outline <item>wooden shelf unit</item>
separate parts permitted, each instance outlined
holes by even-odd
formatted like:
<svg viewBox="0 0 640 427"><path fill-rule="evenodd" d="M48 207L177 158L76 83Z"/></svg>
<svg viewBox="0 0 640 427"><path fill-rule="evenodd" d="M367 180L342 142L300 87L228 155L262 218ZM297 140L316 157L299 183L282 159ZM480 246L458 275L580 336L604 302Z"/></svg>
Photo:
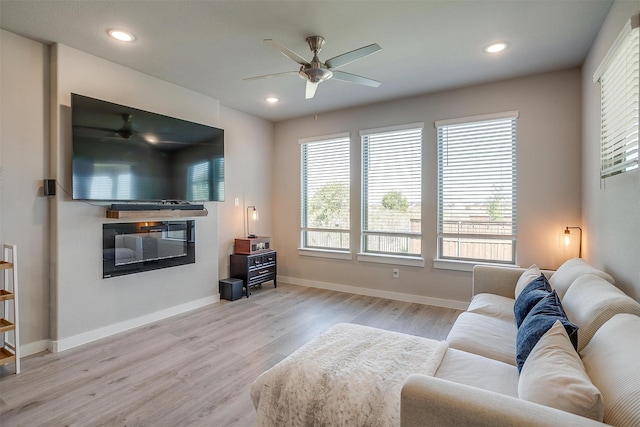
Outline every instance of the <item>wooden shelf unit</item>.
<svg viewBox="0 0 640 427"><path fill-rule="evenodd" d="M2 287L0 287L0 302L3 306L3 318L0 318L0 365L15 363L15 374L20 373L20 363L18 298L17 249L16 245L3 244L3 256L4 260L0 261L0 268L3 272L3 276ZM8 341L8 333L13 333L13 342Z"/></svg>
<svg viewBox="0 0 640 427"><path fill-rule="evenodd" d="M9 300L14 298L14 294L11 292L4 290L5 289L0 289L0 301L2 301Z"/></svg>
<svg viewBox="0 0 640 427"><path fill-rule="evenodd" d="M4 348L0 348L0 365L3 365L16 362L16 355L8 350Z"/></svg>
<svg viewBox="0 0 640 427"><path fill-rule="evenodd" d="M0 333L2 333L12 331L15 329L15 325L11 322L6 319L2 318L0 318Z"/></svg>
<svg viewBox="0 0 640 427"><path fill-rule="evenodd" d="M173 218L196 217L208 216L208 211L204 209L202 210L168 210L170 209L162 210L117 210L107 209L106 213L106 217L112 219L135 219L158 218Z"/></svg>

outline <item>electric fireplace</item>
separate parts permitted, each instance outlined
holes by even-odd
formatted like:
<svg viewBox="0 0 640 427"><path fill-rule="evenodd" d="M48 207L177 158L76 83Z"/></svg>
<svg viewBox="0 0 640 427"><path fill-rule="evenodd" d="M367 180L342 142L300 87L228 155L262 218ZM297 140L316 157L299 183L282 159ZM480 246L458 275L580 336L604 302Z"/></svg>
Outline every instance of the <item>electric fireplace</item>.
<svg viewBox="0 0 640 427"><path fill-rule="evenodd" d="M132 223L115 223L103 224L103 278L107 278L188 264L195 263L195 220L185 220L183 221L152 221Z"/></svg>

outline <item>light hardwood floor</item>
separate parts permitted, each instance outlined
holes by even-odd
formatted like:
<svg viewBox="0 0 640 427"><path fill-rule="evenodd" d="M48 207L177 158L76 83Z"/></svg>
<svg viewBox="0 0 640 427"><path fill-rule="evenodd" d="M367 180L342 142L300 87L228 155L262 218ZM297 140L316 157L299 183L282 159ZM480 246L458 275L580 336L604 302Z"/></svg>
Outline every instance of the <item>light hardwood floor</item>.
<svg viewBox="0 0 640 427"><path fill-rule="evenodd" d="M252 426L255 421L255 412L249 395L250 385L257 376L318 334L336 323L349 322L437 339L444 339L460 311L456 310L283 284L274 289L270 283L254 290L250 298L233 301L224 301L57 354L45 353L22 359L22 374L12 375L10 369L0 368L0 423L1 427L32 426Z"/></svg>

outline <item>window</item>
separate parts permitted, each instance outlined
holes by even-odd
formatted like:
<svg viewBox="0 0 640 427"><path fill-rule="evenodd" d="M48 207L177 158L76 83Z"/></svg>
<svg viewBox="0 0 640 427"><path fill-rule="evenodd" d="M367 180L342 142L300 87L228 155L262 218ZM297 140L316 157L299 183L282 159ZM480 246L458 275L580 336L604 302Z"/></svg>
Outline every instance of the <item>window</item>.
<svg viewBox="0 0 640 427"><path fill-rule="evenodd" d="M362 151L362 219L361 252L366 253L421 257L421 218L422 138L423 123L388 128L361 131Z"/></svg>
<svg viewBox="0 0 640 427"><path fill-rule="evenodd" d="M213 200L220 201L224 201L224 157L214 157L211 161L208 160L193 164L188 166L187 173L187 187L186 196L189 201L209 201Z"/></svg>
<svg viewBox="0 0 640 427"><path fill-rule="evenodd" d="M640 54L638 16L634 16L627 24L614 43L611 49L594 75L594 80L600 82L601 92L601 179L638 168L638 140L640 99L639 86L639 64Z"/></svg>
<svg viewBox="0 0 640 427"><path fill-rule="evenodd" d="M188 175L187 194L188 200L209 200L210 184L210 161L206 161L188 166Z"/></svg>
<svg viewBox="0 0 640 427"><path fill-rule="evenodd" d="M90 193L89 199L118 200L128 200L135 196L130 192L133 187L132 182L133 177L131 171L131 166L124 164L96 164L94 167L94 173L91 179Z"/></svg>
<svg viewBox="0 0 640 427"><path fill-rule="evenodd" d="M301 147L301 248L310 249L348 251L350 246L349 238L350 224L350 142L349 133L323 137L319 139L305 139L300 141Z"/></svg>
<svg viewBox="0 0 640 427"><path fill-rule="evenodd" d="M494 262L514 264L516 251L516 124L517 112L504 113L436 122L438 145L438 258L443 259Z"/></svg>

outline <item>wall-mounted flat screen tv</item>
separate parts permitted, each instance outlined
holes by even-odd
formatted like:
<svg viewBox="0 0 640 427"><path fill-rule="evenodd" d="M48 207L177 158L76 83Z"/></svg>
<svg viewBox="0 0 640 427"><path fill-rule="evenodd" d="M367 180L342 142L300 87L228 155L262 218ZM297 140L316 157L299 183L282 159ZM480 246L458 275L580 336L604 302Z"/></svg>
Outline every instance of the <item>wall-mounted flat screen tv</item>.
<svg viewBox="0 0 640 427"><path fill-rule="evenodd" d="M131 202L136 201L152 202L169 201L224 201L224 130L76 94L71 94L72 128L72 198L76 200L89 200Z"/></svg>

